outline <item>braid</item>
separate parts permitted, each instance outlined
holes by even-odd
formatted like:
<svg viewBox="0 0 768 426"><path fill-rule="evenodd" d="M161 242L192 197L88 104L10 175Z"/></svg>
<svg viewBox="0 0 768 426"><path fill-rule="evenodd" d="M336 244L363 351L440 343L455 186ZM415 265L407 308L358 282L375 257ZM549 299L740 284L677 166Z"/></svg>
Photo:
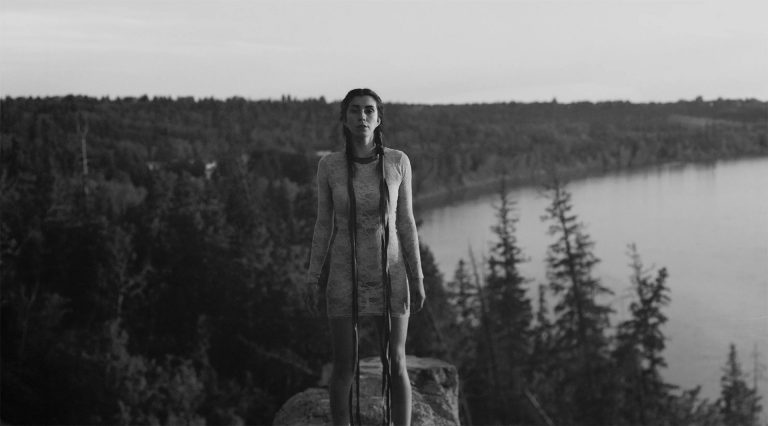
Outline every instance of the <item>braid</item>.
<svg viewBox="0 0 768 426"><path fill-rule="evenodd" d="M353 359L355 363L356 391L357 400L356 409L357 424L361 424L360 409L360 363L358 350L359 344L359 335L358 330L359 316L358 312L359 308L358 303L358 272L356 254L356 200L353 183L354 171L354 151L352 145L351 137L346 137L347 183L347 189L349 204L349 216L348 225L350 241L351 255L352 285L352 316L353 338L354 342L353 349ZM350 419L353 419L352 406L353 392L350 387L349 400Z"/></svg>
<svg viewBox="0 0 768 426"><path fill-rule="evenodd" d="M374 132L374 140L379 158L378 162L380 197L379 207L380 219L383 230L381 241L381 259L382 281L384 313L382 317L383 325L383 334L381 338L382 384L382 393L385 397L385 417L382 424L389 425L391 420L391 365L390 350L391 328L391 283L388 265L389 229L389 190L385 176L385 157L381 125Z"/></svg>
<svg viewBox="0 0 768 426"><path fill-rule="evenodd" d="M383 228L383 233L381 239L381 260L383 301L384 309L382 318L384 331L381 337L382 393L385 398L385 408L383 424L389 425L391 421L391 366L390 351L391 325L391 283L388 265L389 231L390 227L389 218L390 195L385 176L385 158L382 134L383 130L383 107L381 99L376 93L369 89L354 89L348 92L341 104L340 119L344 123L347 107L354 96L370 96L376 101L379 116L381 123L374 131L375 151L378 157L377 167L379 179L380 200L379 204L380 222ZM357 400L355 416L353 418L353 388L349 394L349 406L351 423L356 423L351 419L356 418L358 424L362 424L360 412L360 377L359 340L358 271L356 255L356 201L353 180L355 174L354 153L351 131L342 125L345 142L347 170L347 189L349 204L349 228L351 252L352 280L352 291L353 337L354 341L353 354L355 365L355 381Z"/></svg>

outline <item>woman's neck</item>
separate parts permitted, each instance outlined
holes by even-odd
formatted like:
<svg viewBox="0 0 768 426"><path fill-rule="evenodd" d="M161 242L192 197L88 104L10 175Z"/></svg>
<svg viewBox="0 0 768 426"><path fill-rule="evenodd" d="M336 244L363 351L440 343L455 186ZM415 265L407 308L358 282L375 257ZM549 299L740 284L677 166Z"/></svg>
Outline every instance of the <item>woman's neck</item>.
<svg viewBox="0 0 768 426"><path fill-rule="evenodd" d="M375 150L375 144L372 137L369 139L353 139L352 143L353 151L353 156L360 158L369 157L374 154Z"/></svg>

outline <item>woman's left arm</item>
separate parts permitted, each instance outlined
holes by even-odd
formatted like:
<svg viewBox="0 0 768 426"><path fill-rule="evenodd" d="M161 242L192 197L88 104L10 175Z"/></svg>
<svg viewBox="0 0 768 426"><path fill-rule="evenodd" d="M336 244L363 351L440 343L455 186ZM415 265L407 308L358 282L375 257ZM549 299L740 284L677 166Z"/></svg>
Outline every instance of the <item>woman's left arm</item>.
<svg viewBox="0 0 768 426"><path fill-rule="evenodd" d="M396 210L396 226L399 240L404 253L407 274L410 284L411 302L417 311L423 307L425 296L417 230L413 213L412 192L412 171L410 161L406 154L402 152L400 163L402 178L399 188Z"/></svg>

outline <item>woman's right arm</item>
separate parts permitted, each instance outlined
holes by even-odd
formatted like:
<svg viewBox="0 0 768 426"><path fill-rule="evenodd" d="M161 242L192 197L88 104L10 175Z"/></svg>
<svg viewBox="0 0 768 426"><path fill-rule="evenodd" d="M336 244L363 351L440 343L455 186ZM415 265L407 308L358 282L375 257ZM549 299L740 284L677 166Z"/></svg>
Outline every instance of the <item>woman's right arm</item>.
<svg viewBox="0 0 768 426"><path fill-rule="evenodd" d="M314 229L308 274L307 279L307 285L318 285L322 267L329 250L329 246L333 231L333 201L331 188L328 173L328 160L330 155L326 155L318 162L317 177L317 217Z"/></svg>

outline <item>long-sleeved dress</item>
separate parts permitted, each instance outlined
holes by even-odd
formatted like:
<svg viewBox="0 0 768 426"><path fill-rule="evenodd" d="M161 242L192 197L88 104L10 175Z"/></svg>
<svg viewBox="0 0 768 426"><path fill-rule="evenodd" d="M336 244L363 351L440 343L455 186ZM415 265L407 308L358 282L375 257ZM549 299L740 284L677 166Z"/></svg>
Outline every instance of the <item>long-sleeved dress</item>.
<svg viewBox="0 0 768 426"><path fill-rule="evenodd" d="M319 161L317 173L318 212L314 232L308 273L310 282L318 282L326 256L330 255L328 284L326 290L326 304L328 317L352 317L352 284L351 248L348 228L349 214L349 203L347 189L347 166L344 152L335 152L325 156ZM410 311L409 281L423 278L418 243L417 233L412 206L411 178L412 174L409 158L402 151L385 148L384 171L390 197L389 208L389 245L387 255L392 289L390 302L392 316L408 316ZM354 163L356 169L353 180L356 202L358 285L358 312L360 316L376 316L384 314L381 263L381 236L384 231L379 214L379 189L378 160L366 164Z"/></svg>

